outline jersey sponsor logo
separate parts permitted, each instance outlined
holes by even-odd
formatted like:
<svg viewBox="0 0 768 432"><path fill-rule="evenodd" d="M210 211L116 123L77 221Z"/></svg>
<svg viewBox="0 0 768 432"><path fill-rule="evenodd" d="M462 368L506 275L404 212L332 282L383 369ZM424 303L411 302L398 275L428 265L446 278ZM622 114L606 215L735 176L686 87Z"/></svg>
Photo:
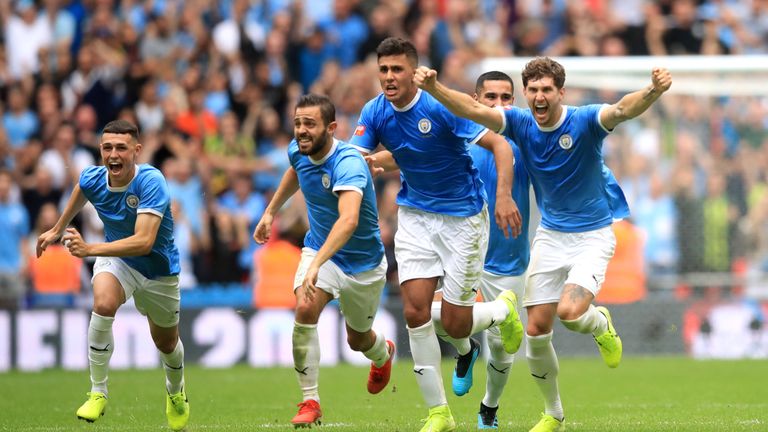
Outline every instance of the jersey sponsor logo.
<svg viewBox="0 0 768 432"><path fill-rule="evenodd" d="M323 174L321 179L322 183L322 186L326 189L330 188L331 180L329 175L327 174Z"/></svg>
<svg viewBox="0 0 768 432"><path fill-rule="evenodd" d="M423 134L427 134L431 131L432 125L431 121L425 118L421 118L418 123L418 127L419 131Z"/></svg>
<svg viewBox="0 0 768 432"><path fill-rule="evenodd" d="M126 205L129 207L134 209L138 207L139 202L139 198L135 195L128 195L126 199Z"/></svg>
<svg viewBox="0 0 768 432"><path fill-rule="evenodd" d="M573 144L573 140L571 136L567 134L563 134L565 135L560 136L558 142L561 148L565 150L569 150L572 148Z"/></svg>
<svg viewBox="0 0 768 432"><path fill-rule="evenodd" d="M359 136L363 136L365 132L365 128L366 129L364 125L358 125L355 130L354 133L354 135Z"/></svg>

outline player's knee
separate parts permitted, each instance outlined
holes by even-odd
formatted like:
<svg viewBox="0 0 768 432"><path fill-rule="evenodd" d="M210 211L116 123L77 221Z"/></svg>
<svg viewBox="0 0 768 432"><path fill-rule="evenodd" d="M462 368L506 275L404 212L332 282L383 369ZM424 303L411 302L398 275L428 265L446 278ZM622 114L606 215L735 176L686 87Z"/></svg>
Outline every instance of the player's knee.
<svg viewBox="0 0 768 432"><path fill-rule="evenodd" d="M299 302L296 307L295 311L295 315L296 321L303 323L316 323L318 318L318 314L313 306L309 303Z"/></svg>
<svg viewBox="0 0 768 432"><path fill-rule="evenodd" d="M408 327L413 328L419 327L425 324L431 320L431 310L430 305L423 307L419 307L415 305L404 305L403 313Z"/></svg>
<svg viewBox="0 0 768 432"><path fill-rule="evenodd" d="M526 334L529 336L538 336L543 335L548 333L552 330L552 326L544 323L534 322L536 321L529 320L526 326Z"/></svg>
<svg viewBox="0 0 768 432"><path fill-rule="evenodd" d="M107 297L99 297L94 299L93 312L101 316L108 317L114 317L120 304L115 299Z"/></svg>
<svg viewBox="0 0 768 432"><path fill-rule="evenodd" d="M471 331L471 321L467 326L467 323L459 320L447 319L442 321L443 327L448 335L452 338L457 339L465 338L469 336Z"/></svg>
<svg viewBox="0 0 768 432"><path fill-rule="evenodd" d="M564 303L560 302L557 307L557 314L558 318L562 321L570 321L578 319L585 311L583 309L579 304L573 303Z"/></svg>

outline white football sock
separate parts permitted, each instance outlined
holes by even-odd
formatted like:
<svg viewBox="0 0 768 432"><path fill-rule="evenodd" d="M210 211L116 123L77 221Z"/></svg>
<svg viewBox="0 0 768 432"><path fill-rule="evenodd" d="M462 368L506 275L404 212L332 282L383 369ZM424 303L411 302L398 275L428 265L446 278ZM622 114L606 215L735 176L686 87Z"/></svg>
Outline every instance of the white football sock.
<svg viewBox="0 0 768 432"><path fill-rule="evenodd" d="M91 391L107 394L107 386L109 362L114 349L114 344L112 328L114 317L105 317L92 312L91 318L88 330L90 376L92 384Z"/></svg>
<svg viewBox="0 0 768 432"><path fill-rule="evenodd" d="M607 318L594 307L594 305L590 304L586 312L576 319L574 320L561 320L563 325L570 330L584 334L591 333L596 336L601 335L607 331Z"/></svg>
<svg viewBox="0 0 768 432"><path fill-rule="evenodd" d="M363 353L367 358L371 360L376 367L380 367L384 365L389 358L389 354L388 345L384 336L380 333L375 333L376 338L374 343L372 347Z"/></svg>
<svg viewBox="0 0 768 432"><path fill-rule="evenodd" d="M489 348L489 357L486 368L487 369L486 390L482 403L489 408L498 407L499 402L506 384L511 373L511 369L514 359L514 354L509 354L504 350L498 328L492 328L486 331L487 340Z"/></svg>
<svg viewBox="0 0 768 432"><path fill-rule="evenodd" d="M432 408L438 406L447 404L441 373L441 352L432 321L429 321L425 324L416 328L408 328L410 346L414 363L414 371L420 390L428 408Z"/></svg>
<svg viewBox="0 0 768 432"><path fill-rule="evenodd" d="M534 380L537 384L544 398L545 404L545 413L551 415L557 419L562 420L564 416L559 391L557 378L559 370L559 363L554 349L552 343L552 331L550 333L538 336L531 336L526 334L526 340L527 344L526 353L530 370Z"/></svg>
<svg viewBox="0 0 768 432"><path fill-rule="evenodd" d="M317 324L303 324L295 322L292 336L293 342L293 353L294 365L300 387L302 391L304 401L311 399L319 402L319 393L318 384L320 353L319 341L317 331Z"/></svg>
<svg viewBox="0 0 768 432"><path fill-rule="evenodd" d="M163 362L166 378L166 386L168 393L172 395L178 393L183 389L184 383L184 348L181 339L179 338L174 349L171 353L164 353L160 350L160 356Z"/></svg>
<svg viewBox="0 0 768 432"><path fill-rule="evenodd" d="M434 326L434 330L438 337L455 347L459 355L465 355L470 352L471 348L469 337L456 339L448 335L442 325L441 316L441 302L433 302L431 312L432 319Z"/></svg>
<svg viewBox="0 0 768 432"><path fill-rule="evenodd" d="M473 319L472 327L470 335L499 325L506 319L509 314L509 309L506 302L500 299L497 299L489 302L479 302L474 304L472 317Z"/></svg>

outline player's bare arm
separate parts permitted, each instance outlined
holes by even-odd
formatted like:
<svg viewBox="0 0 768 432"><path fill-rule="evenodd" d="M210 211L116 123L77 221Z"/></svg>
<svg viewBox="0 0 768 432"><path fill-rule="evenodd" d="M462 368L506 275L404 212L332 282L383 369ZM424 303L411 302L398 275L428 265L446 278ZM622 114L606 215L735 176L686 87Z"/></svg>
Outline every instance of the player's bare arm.
<svg viewBox="0 0 768 432"><path fill-rule="evenodd" d="M79 184L76 184L64 210L54 227L39 236L36 248L36 256L40 257L49 245L60 240L64 234L66 228L74 217L83 207L87 203L87 199L80 188Z"/></svg>
<svg viewBox="0 0 768 432"><path fill-rule="evenodd" d="M414 77L414 81L419 87L428 92L455 115L472 120L488 128L493 131L499 131L503 125L502 113L496 109L486 106L475 100L469 95L449 88L445 86L437 80L437 71L423 66L416 69Z"/></svg>
<svg viewBox="0 0 768 432"><path fill-rule="evenodd" d="M358 191L346 190L344 191L339 191L338 209L339 217L332 227L323 246L318 250L317 254L310 264L302 284L303 291L306 299L311 300L313 299L320 267L327 261L347 243L357 228L358 224L363 195Z"/></svg>
<svg viewBox="0 0 768 432"><path fill-rule="evenodd" d="M109 242L89 244L85 242L79 232L73 228L67 228L62 240L72 255L81 258L91 256L118 257L143 256L150 253L155 242L160 225L163 218L153 213L139 213L137 216L133 235L122 239Z"/></svg>
<svg viewBox="0 0 768 432"><path fill-rule="evenodd" d="M289 167L283 176L279 185L273 197L264 212L253 234L254 240L259 244L263 244L269 240L271 231L271 226L275 215L288 199L298 191L299 187L298 177L296 172L293 167Z"/></svg>
<svg viewBox="0 0 768 432"><path fill-rule="evenodd" d="M626 95L616 103L604 109L600 113L600 120L603 126L610 130L614 129L617 125L624 121L634 118L646 111L659 97L671 87L672 81L671 73L667 70L662 68L654 68L651 74L652 83L643 89Z"/></svg>
<svg viewBox="0 0 768 432"><path fill-rule="evenodd" d="M511 235L516 238L520 233L522 223L522 219L518 208L511 195L511 191L513 180L514 164L514 155L512 149L507 141L499 135L491 131L489 131L478 140L477 144L493 152L497 170L497 180L496 203L494 218L496 222L503 232L507 239Z"/></svg>

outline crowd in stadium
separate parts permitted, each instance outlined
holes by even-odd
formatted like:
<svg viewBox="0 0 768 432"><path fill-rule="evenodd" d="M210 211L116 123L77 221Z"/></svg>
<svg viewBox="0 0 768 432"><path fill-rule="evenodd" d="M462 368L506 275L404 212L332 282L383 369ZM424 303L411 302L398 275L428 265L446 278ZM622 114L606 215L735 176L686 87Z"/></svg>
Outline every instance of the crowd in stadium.
<svg viewBox="0 0 768 432"><path fill-rule="evenodd" d="M171 188L177 244L182 258L182 287L190 288L223 282L250 283L266 259L250 236L289 161L285 151L292 137L293 111L297 97L309 92L329 95L337 108L338 139L350 138L364 103L380 92L374 48L389 35L412 39L423 63L437 69L444 84L471 93L479 60L489 56L566 56L768 54L768 0L541 0L535 1L495 0L12 0L0 2L0 168L0 281L5 287L3 306L14 307L28 290L46 293L79 292L88 278L87 264L65 253L48 252L44 260L34 260L34 239L53 225L84 167L99 163L98 140L101 128L112 119L128 119L141 127L142 161L162 169ZM643 274L656 276L706 272L768 272L768 99L757 97L707 97L670 95L644 116L619 128L605 142L605 160L619 179L633 210L626 238L635 238L644 258ZM398 291L393 249L398 176L387 175L377 178L380 224L390 264L390 294ZM294 200L277 223L280 236L299 246L307 226L301 200ZM75 223L87 240L103 236L95 211L87 211ZM620 94L573 91L565 99L571 105L617 99ZM296 261L277 260L292 272Z"/></svg>

